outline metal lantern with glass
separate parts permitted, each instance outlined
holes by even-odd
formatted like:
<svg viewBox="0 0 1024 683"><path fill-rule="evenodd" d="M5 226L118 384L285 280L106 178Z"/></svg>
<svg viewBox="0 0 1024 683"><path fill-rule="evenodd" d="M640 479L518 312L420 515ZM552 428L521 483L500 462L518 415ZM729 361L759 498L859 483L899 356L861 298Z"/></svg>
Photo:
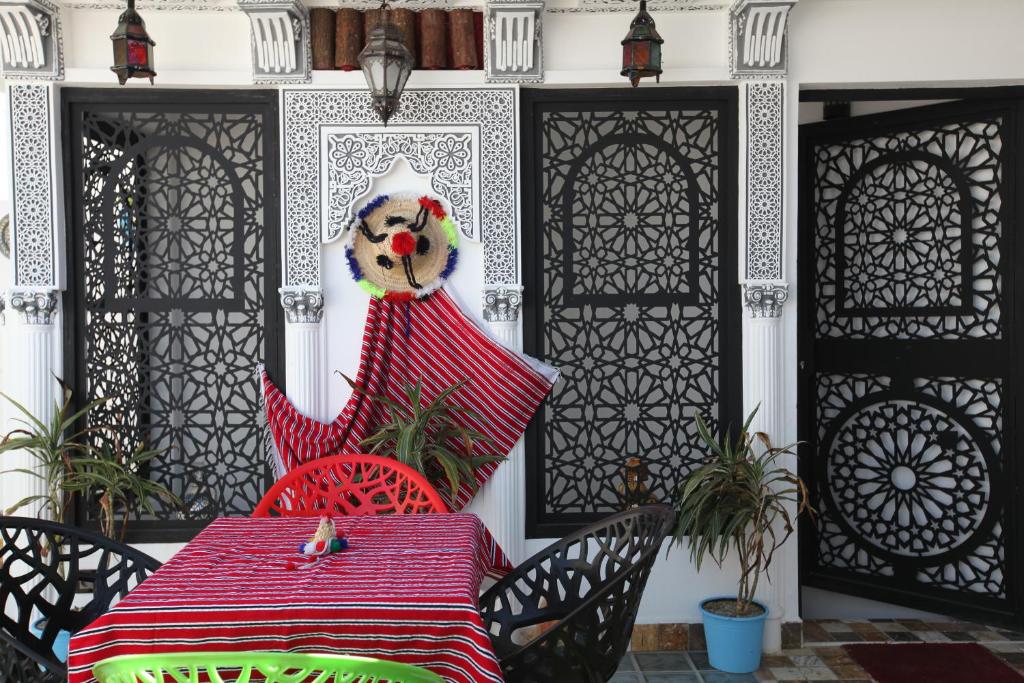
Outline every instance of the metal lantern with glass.
<svg viewBox="0 0 1024 683"><path fill-rule="evenodd" d="M148 78L152 84L156 73L153 68L153 48L156 44L148 35L144 21L135 9L135 0L128 0L128 7L119 17L118 26L110 37L113 43L114 63L111 69L117 76L121 85L125 85L129 78Z"/></svg>
<svg viewBox="0 0 1024 683"><path fill-rule="evenodd" d="M380 21L370 32L365 46L360 53L358 59L370 89L373 106L385 125L399 107L401 95L414 64L413 56L403 43L403 36L398 27L390 21L388 6L386 0L381 4L379 13Z"/></svg>
<svg viewBox="0 0 1024 683"><path fill-rule="evenodd" d="M647 11L646 0L641 0L639 11L633 19L628 34L621 42L623 47L621 75L628 77L633 87L637 87L641 78L653 76L660 82L661 69L661 46L664 42L656 30L654 20Z"/></svg>

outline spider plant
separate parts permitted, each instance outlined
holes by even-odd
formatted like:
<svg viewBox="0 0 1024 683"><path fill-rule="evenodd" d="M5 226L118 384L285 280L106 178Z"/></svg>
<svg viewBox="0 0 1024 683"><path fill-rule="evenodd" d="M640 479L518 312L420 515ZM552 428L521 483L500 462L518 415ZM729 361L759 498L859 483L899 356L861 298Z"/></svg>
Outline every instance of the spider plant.
<svg viewBox="0 0 1024 683"><path fill-rule="evenodd" d="M704 419L697 414L696 423L699 436L710 451L710 460L687 475L680 487L677 505L678 521L673 543L678 544L689 536L691 559L699 571L705 556L710 556L720 567L731 550L736 552L740 564L740 575L734 616L748 616L761 612L753 603L761 574L767 571L775 553L793 532L795 518L804 511L812 511L808 502L807 490L800 478L775 462L781 456L791 454L793 446L773 447L768 435L762 432L750 433L750 426L757 412L756 408L747 419L735 441L728 433L722 438L713 437ZM797 507L791 513L791 503Z"/></svg>
<svg viewBox="0 0 1024 683"><path fill-rule="evenodd" d="M61 381L61 399L56 402L53 417L44 421L33 415L25 406L1 393L24 416L16 421L22 425L0 439L0 456L20 450L29 453L35 461L36 467L20 467L5 471L17 472L41 479L45 484L45 493L26 496L5 510L8 515L34 503L40 503L42 513L53 520L62 521L72 494L96 496L100 506L101 530L108 538L116 539L116 510L124 511L120 534L123 539L130 512L140 506L146 511L153 512L152 499L159 496L177 505L177 498L161 484L149 480L145 475L145 464L163 451L145 448L142 444L130 455L125 453L112 427L92 426L76 429L91 411L109 401L106 397L92 401L76 411L73 406L71 389Z"/></svg>
<svg viewBox="0 0 1024 683"><path fill-rule="evenodd" d="M65 490L85 496L96 496L99 504L101 532L109 538L123 542L131 512L139 512L138 507L154 515L153 499L161 497L177 508L181 506L181 501L163 485L148 478L145 474L147 462L160 455L167 449L150 449L139 443L131 454L125 450L121 439L115 434L108 434L98 445L71 459L71 473L65 478L64 485ZM123 513L119 533L117 529L117 511Z"/></svg>
<svg viewBox="0 0 1024 683"><path fill-rule="evenodd" d="M386 408L389 421L380 425L374 433L360 443L372 453L388 455L418 471L434 484L446 481L453 499L464 481L475 491L477 487L474 471L485 464L503 460L504 456L489 454L477 454L477 445L494 445L485 434L462 426L465 418L480 421L480 416L473 410L448 402L449 398L465 385L464 381L443 390L431 401L424 403L422 380L417 380L416 384L403 386L404 402L398 402L386 396L368 393L349 378L342 375L352 389Z"/></svg>
<svg viewBox="0 0 1024 683"><path fill-rule="evenodd" d="M21 451L28 453L35 462L36 467L22 467L11 469L4 472L17 472L41 479L45 484L45 493L26 496L6 509L3 514L10 515L27 506L38 503L42 512L55 521L63 519L66 506L69 501L64 484L66 477L73 472L73 460L87 456L90 448L88 441L95 429L91 428L76 430L76 426L89 411L107 401L103 399L92 401L79 410L74 411L71 389L60 381L61 398L56 402L52 417L45 422L35 416L23 405L5 394L0 394L19 410L23 417L15 420L20 426L3 436L0 442L0 455Z"/></svg>

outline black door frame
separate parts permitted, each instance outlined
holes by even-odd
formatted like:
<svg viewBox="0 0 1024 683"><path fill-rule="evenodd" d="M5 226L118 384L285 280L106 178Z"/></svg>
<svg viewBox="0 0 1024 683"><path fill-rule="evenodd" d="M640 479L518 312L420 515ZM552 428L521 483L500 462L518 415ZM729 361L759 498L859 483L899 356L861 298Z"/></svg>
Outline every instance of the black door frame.
<svg viewBox="0 0 1024 683"><path fill-rule="evenodd" d="M62 162L64 171L63 190L65 221L64 237L65 287L62 297L64 322L62 331L64 379L74 393L76 407L86 385L84 354L77 340L76 331L83 323L84 292L78 284L83 276L83 258L81 241L76 239L76 217L81 209L82 178L72 171L81 166L81 144L72 137L77 129L73 118L76 105L118 105L123 110L139 109L152 110L154 104L172 102L176 105L222 105L226 112L233 108L259 106L263 111L264 185L263 189L264 251L264 365L283 391L285 350L284 317L278 294L282 275L281 252L279 92L275 90L126 89L68 87L60 89ZM126 541L133 543L190 541L209 521L155 521L133 520L128 526ZM75 525L98 530L98 523L86 520L79 501L75 501L72 514ZM273 483L268 463L266 487Z"/></svg>
<svg viewBox="0 0 1024 683"><path fill-rule="evenodd" d="M597 88L523 88L520 92L520 134L522 230L523 257L522 266L524 286L534 290L526 292L523 309L524 331L524 352L542 359L543 309L538 289L542 282L542 240L539 234L543 208L538 198L541 161L535 153L538 131L536 112L553 103L607 104L619 108L655 107L659 104L691 104L695 107L713 108L719 112L719 256L719 382L721 394L718 417L721 425L737 427L742 418L742 389L741 304L738 268L738 160L739 151L738 86L706 86L647 89ZM537 440L543 431L543 405L529 424L526 434L526 538L557 538L601 518L602 514L562 514L560 520L543 520L543 461L536 448Z"/></svg>
<svg viewBox="0 0 1024 683"><path fill-rule="evenodd" d="M805 517L800 524L800 584L877 600L902 606L1019 627L1024 625L1024 499L1024 460L1019 452L1022 441L1019 431L1024 428L1024 400L1012 391L1024 381L1024 354L1010 353L1006 373L1008 390L1002 404L1004 420L1015 425L1004 433L1002 473L1011 481L1006 487L1005 517L1019 522L1004 526L1006 564L1007 609L966 605L961 601L952 601L938 590L910 595L898 589L883 589L854 574L840 578L815 575L811 570L816 538L811 520ZM1006 185L1015 189L1003 197L1002 218L1005 231L1000 265L1008 300L1004 325L1009 347L1018 347L1024 335L1024 277L1014 271L1010 264L1024 262L1024 240L1018 237L1019 226L1024 225L1024 202L1017 199L1024 187L1024 86L981 88L812 89L800 92L800 102L959 100L964 113L1002 105L1015 110L1014 125L1007 126L1004 147ZM812 146L823 141L818 132L825 128L841 136L847 125L868 136L875 122L890 129L895 121L904 121L909 126L928 122L929 110L933 108L948 112L955 102L801 125L799 138L798 261L798 434L802 445L812 436L816 399L813 383L815 374L814 329L816 301L813 279L814 251L813 174L806 172L812 156ZM800 473L808 482L814 455L809 445L800 446ZM895 352L903 344L893 339L890 344ZM982 369L987 359L971 359Z"/></svg>

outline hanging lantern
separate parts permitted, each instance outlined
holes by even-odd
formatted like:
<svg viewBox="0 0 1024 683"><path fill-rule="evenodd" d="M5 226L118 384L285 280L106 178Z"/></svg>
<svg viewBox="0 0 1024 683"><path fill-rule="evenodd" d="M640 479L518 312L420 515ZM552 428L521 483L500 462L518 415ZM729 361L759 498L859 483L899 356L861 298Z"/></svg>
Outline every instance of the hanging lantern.
<svg viewBox="0 0 1024 683"><path fill-rule="evenodd" d="M113 43L114 65L110 69L117 74L120 84L124 86L129 78L149 78L152 85L156 73L153 69L153 47L155 43L148 35L144 21L135 9L135 0L128 0L128 7L120 16L116 30L110 37Z"/></svg>
<svg viewBox="0 0 1024 683"><path fill-rule="evenodd" d="M369 33L366 44L359 55L358 60L370 89L373 106L385 125L394 112L398 109L401 95L414 64L413 57L404 44L402 33L390 20L386 0L380 7L380 22Z"/></svg>
<svg viewBox="0 0 1024 683"><path fill-rule="evenodd" d="M628 34L621 42L623 47L622 68L621 75L628 77L633 87L637 87L641 78L653 76L660 82L661 69L661 46L664 41L656 30L654 21L646 8L646 0L641 0L638 13L632 20Z"/></svg>

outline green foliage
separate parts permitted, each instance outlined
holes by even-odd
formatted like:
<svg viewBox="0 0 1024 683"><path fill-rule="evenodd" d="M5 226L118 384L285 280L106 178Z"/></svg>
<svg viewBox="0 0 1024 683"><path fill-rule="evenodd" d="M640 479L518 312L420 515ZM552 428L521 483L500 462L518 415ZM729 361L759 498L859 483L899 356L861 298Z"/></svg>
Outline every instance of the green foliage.
<svg viewBox="0 0 1024 683"><path fill-rule="evenodd" d="M749 428L757 412L756 408L747 419L735 442L728 433L722 439L713 437L701 416L696 417L699 436L710 450L710 461L691 472L680 485L677 507L678 523L674 539L676 545L689 536L691 559L699 571L705 556L710 556L720 567L731 549L736 552L741 568L736 610L738 615L747 615L757 611L751 606L760 575L768 569L775 552L793 534L795 518L805 510L811 512L804 483L789 470L774 464L781 455L793 454L792 446L774 447L764 432L749 433Z"/></svg>
<svg viewBox="0 0 1024 683"><path fill-rule="evenodd" d="M163 485L145 476L145 465L153 458L163 453L166 449L147 449L142 443L130 454L125 451L115 434L112 438L102 440L99 446L90 448L87 455L71 459L72 471L64 480L65 490L87 496L97 496L101 512L101 531L110 538L118 538L123 541L130 515L140 509L154 514L153 499L163 498L173 505L180 507L182 502ZM117 511L123 512L119 535L116 528Z"/></svg>
<svg viewBox="0 0 1024 683"><path fill-rule="evenodd" d="M167 488L145 477L145 464L164 451L139 447L131 454L124 453L114 426L92 426L76 429L93 409L108 402L106 398L94 400L75 412L70 388L61 382L61 400L56 402L53 418L46 423L32 415L22 404L0 393L20 411L23 417L17 420L22 426L5 435L0 443L0 455L17 451L28 452L37 463L34 468L18 468L6 471L23 473L44 480L46 487L46 494L26 496L3 512L9 515L28 505L39 502L46 516L59 521L63 519L71 494L94 496L101 508L101 531L110 538L116 538L116 512L123 512L120 535L123 539L130 513L140 508L153 513L152 498L161 497L176 505L181 503Z"/></svg>
<svg viewBox="0 0 1024 683"><path fill-rule="evenodd" d="M353 389L386 408L390 421L381 425L376 432L360 443L372 453L388 455L418 471L434 484L446 480L453 496L464 481L476 490L475 470L486 464L503 460L505 456L476 454L477 444L494 445L485 434L461 426L455 418L464 416L474 420L482 419L475 411L448 402L449 398L465 385L465 381L443 390L436 398L424 405L422 394L422 381L418 380L415 385L404 385L403 390L408 407L385 396L368 393L347 377L342 375ZM452 448L452 444L460 444L461 448Z"/></svg>
<svg viewBox="0 0 1024 683"><path fill-rule="evenodd" d="M0 441L0 456L10 452L21 451L30 454L35 461L35 467L5 470L11 472L18 472L39 478L45 482L46 493L23 498L5 510L4 514L10 515L31 504L40 503L43 512L52 519L59 520L63 518L68 499L63 484L65 477L73 471L73 460L86 456L89 451L88 440L94 429L88 428L76 431L76 426L89 411L107 401L102 399L91 402L78 411L74 411L70 388L61 383L61 401L55 401L53 417L46 423L31 414L27 408L5 394L0 394L19 410L23 417L16 420L21 426L6 434Z"/></svg>

